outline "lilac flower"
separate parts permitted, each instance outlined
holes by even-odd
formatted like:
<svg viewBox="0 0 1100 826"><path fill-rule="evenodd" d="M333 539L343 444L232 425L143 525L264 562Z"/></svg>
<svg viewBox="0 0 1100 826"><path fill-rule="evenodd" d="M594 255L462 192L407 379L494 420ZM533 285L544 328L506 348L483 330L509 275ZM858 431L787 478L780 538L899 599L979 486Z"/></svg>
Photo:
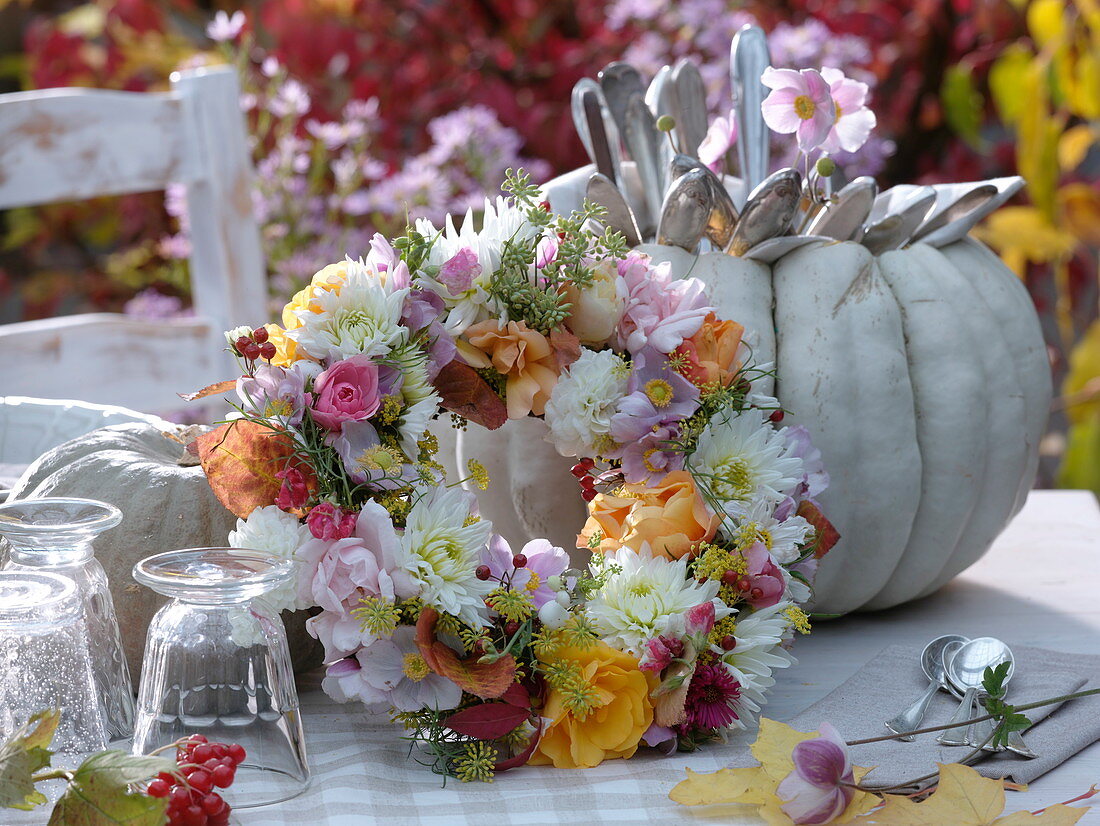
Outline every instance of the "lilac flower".
<svg viewBox="0 0 1100 826"><path fill-rule="evenodd" d="M218 11L213 20L206 26L206 33L209 38L217 42L225 42L235 40L242 30L246 22L246 18L243 11L237 10L230 16L224 11Z"/></svg>
<svg viewBox="0 0 1100 826"><path fill-rule="evenodd" d="M125 303L123 313L129 317L151 321L172 319L192 314L192 311L184 310L182 300L175 296L166 295L153 288L147 288L136 295ZM173 240L180 236L168 236Z"/></svg>
<svg viewBox="0 0 1100 826"><path fill-rule="evenodd" d="M677 753L678 735L672 728L666 727L653 723L642 736L642 740L651 748L655 748L664 755L668 756Z"/></svg>
<svg viewBox="0 0 1100 826"><path fill-rule="evenodd" d="M309 395L305 391L306 378L296 367L286 368L260 364L256 369L253 377L242 377L237 380L236 391L244 410L258 416L276 421L284 427L295 427L301 423Z"/></svg>
<svg viewBox="0 0 1100 826"><path fill-rule="evenodd" d="M780 807L794 823L812 826L829 823L845 810L854 796L854 789L844 784L854 783L854 773L844 740L831 724L823 723L819 729L820 737L800 742L793 750L794 771L781 781L776 791L778 797L785 802Z"/></svg>
<svg viewBox="0 0 1100 826"><path fill-rule="evenodd" d="M273 98L268 101L268 107L273 114L280 118L296 115L300 116L306 114L311 106L311 99L304 85L292 78L288 78L279 88Z"/></svg>
<svg viewBox="0 0 1100 826"><path fill-rule="evenodd" d="M684 465L684 453L672 443L679 435L679 429L666 426L656 426L638 439L626 444L616 453L609 453L608 458L617 458L621 465L627 483L645 483L655 476L662 476L668 472L682 469Z"/></svg>
<svg viewBox="0 0 1100 826"><path fill-rule="evenodd" d="M761 106L763 117L769 128L780 134L796 134L799 147L804 153L819 147L828 135L836 119L836 108L829 89L829 85L818 71L811 69L796 70L768 67L761 77L761 82L772 90Z"/></svg>
<svg viewBox="0 0 1100 826"><path fill-rule="evenodd" d="M382 445L376 430L369 421L345 422L340 432L331 432L325 441L338 453L350 478L358 484L365 484L375 489L391 490L403 487L415 478L415 469L392 449Z"/></svg>
<svg viewBox="0 0 1100 826"><path fill-rule="evenodd" d="M527 557L527 564L517 570L513 564L513 552L509 544L503 537L493 534L486 550L482 552L482 562L488 566L493 578L499 579L507 574L512 574L511 584L514 589L525 589L530 595L537 610L555 598L556 592L547 585L551 577L559 577L570 566L569 556L562 548L552 545L548 540L542 539L531 540L518 552Z"/></svg>
<svg viewBox="0 0 1100 826"><path fill-rule="evenodd" d="M660 426L678 422L692 415L698 407L700 389L671 367L666 356L651 350L645 350L636 358L628 386L629 393L619 404L617 411L610 421L610 434L618 443L625 444L636 441Z"/></svg>

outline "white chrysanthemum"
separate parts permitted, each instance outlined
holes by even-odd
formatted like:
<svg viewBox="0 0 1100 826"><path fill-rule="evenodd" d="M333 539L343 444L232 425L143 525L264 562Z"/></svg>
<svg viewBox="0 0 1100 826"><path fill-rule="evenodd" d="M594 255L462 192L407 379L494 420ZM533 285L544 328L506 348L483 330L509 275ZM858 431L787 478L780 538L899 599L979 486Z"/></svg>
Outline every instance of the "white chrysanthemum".
<svg viewBox="0 0 1100 826"><path fill-rule="evenodd" d="M415 461L418 453L417 443L424 437L433 415L438 411L441 400L429 378L427 363L429 355L419 348L408 347L391 354L391 358L398 364L403 375L402 395L405 406L400 421L401 447L409 458Z"/></svg>
<svg viewBox="0 0 1100 826"><path fill-rule="evenodd" d="M312 538L308 528L295 517L273 505L254 509L247 519L238 519L235 530L228 535L228 546L236 548L244 548L265 551L292 560L296 551L303 543ZM262 641L260 626L246 606L230 612L231 638L237 646L248 647ZM298 610L310 607L310 602L298 600L295 576L288 581L259 598L276 613L285 610Z"/></svg>
<svg viewBox="0 0 1100 826"><path fill-rule="evenodd" d="M469 625L479 626L489 621L484 599L496 584L492 580L482 581L475 576L482 550L486 547L492 531L492 522L481 520L465 525L471 513L472 495L459 488L437 488L414 504L407 518L405 532L401 539L401 547L410 557L410 574L422 585L421 600L442 612L454 615Z"/></svg>
<svg viewBox="0 0 1100 826"><path fill-rule="evenodd" d="M801 547L814 530L812 525L801 516L793 515L781 522L774 518L775 502L765 498L761 498L749 506L744 513L724 520L723 532L740 547L746 549L756 542L762 542L779 564L786 565L792 563L799 557Z"/></svg>
<svg viewBox="0 0 1100 826"><path fill-rule="evenodd" d="M698 439L696 448L691 457L691 470L697 481L723 503L727 515L744 514L760 500L775 504L782 500L802 479L803 465L800 459L785 455L787 446L785 439L766 422L760 410L747 410L737 415L719 413L712 417Z"/></svg>
<svg viewBox="0 0 1100 826"><path fill-rule="evenodd" d="M546 440L552 443L562 456L592 455L599 440L610 433L610 421L620 401L627 392L629 372L623 359L610 350L597 351L584 349L579 359L566 370L555 386L546 405L545 418L549 431Z"/></svg>
<svg viewBox="0 0 1100 826"><path fill-rule="evenodd" d="M700 584L687 573L687 558L673 561L661 556L653 557L646 548L639 554L628 548L620 548L615 554L608 557L605 564L618 566L621 570L610 575L604 585L587 604L587 611L602 639L611 646L640 657L645 641L657 635L682 636L685 632L685 613L691 608L708 601L713 602L717 620L727 616L731 611L717 596L720 584L712 579Z"/></svg>
<svg viewBox="0 0 1100 826"><path fill-rule="evenodd" d="M482 270L467 290L456 296L443 284L425 277L423 281L443 298L448 310L444 323L445 329L453 335L458 336L471 325L497 314L492 305L488 290L492 275L500 267L503 245L510 240L523 241L538 235L539 229L528 222L525 213L503 197L498 197L495 203L486 198L481 230L474 231L473 209L468 210L458 230L449 214L442 232L426 219L417 220L415 230L428 239L435 239L426 261L428 266L439 267L464 248L471 250L477 258Z"/></svg>
<svg viewBox="0 0 1100 826"><path fill-rule="evenodd" d="M776 683L771 671L788 667L796 660L780 645L791 624L783 612L791 607L790 603L781 603L750 613L739 613L734 634L736 644L733 650L728 652L718 646L712 646L711 651L718 656L740 685L740 695L735 709L738 719L736 725L743 728L754 728L760 711L766 701L766 692Z"/></svg>
<svg viewBox="0 0 1100 826"><path fill-rule="evenodd" d="M316 358L329 358L337 360L360 354L374 357L384 355L407 339L407 330L399 323L408 288L390 290L381 275L361 261L354 261L349 258L347 262L347 278L338 291L315 288L312 304L319 312L306 309L295 311L303 326L286 332L304 352Z"/></svg>

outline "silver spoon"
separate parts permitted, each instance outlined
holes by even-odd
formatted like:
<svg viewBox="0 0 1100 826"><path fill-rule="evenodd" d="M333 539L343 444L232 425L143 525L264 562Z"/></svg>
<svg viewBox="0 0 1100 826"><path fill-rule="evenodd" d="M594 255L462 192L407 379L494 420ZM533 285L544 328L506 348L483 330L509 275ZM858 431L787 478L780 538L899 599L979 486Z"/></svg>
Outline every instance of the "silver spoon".
<svg viewBox="0 0 1100 826"><path fill-rule="evenodd" d="M604 175L616 185L622 182L621 168L617 155L618 136L614 133L610 134L605 130L615 127L605 116L598 89L587 88L581 92L581 103L583 107L591 151L590 155L598 173Z"/></svg>
<svg viewBox="0 0 1100 826"><path fill-rule="evenodd" d="M694 251L705 231L714 206L710 187L702 170L692 170L674 181L665 198L661 211L656 240L658 244L682 247L689 252Z"/></svg>
<svg viewBox="0 0 1100 826"><path fill-rule="evenodd" d="M674 181L693 170L701 170L711 190L714 207L707 225L706 236L719 250L724 249L729 243L739 218L738 209L719 177L703 164L689 155L679 153L674 155L669 166L671 179Z"/></svg>
<svg viewBox="0 0 1100 826"><path fill-rule="evenodd" d="M921 655L921 667L930 682L927 690L906 709L885 723L886 728L896 733L900 733L917 729L924 718L931 700L940 689L948 690L947 676L944 658L945 649L949 646L960 646L969 640L965 637L958 635L944 635L933 640L926 645ZM914 741L914 735L908 735L897 738L904 741Z"/></svg>
<svg viewBox="0 0 1100 826"><path fill-rule="evenodd" d="M806 230L806 234L823 236L840 240L849 240L860 230L869 215L878 192L877 184L873 178L864 176L851 181L836 194L836 200L812 220Z"/></svg>
<svg viewBox="0 0 1100 826"><path fill-rule="evenodd" d="M878 255L889 250L895 249L906 243L917 229L925 220L936 201L936 191L930 186L921 187L906 199L906 203L899 211L866 228L861 243L873 254Z"/></svg>
<svg viewBox="0 0 1100 826"><path fill-rule="evenodd" d="M1021 756L1031 759L1039 756L1024 743L1021 732L1013 731L1008 734L1005 746L994 747L987 742L994 732L994 720L986 720L969 725L966 732L966 744L975 747L981 746L985 751L999 751L1005 748ZM958 653L948 658L948 679L957 690L962 690L975 682L977 683L976 699L987 697L982 683L985 668L978 669L978 674L971 673L959 674L965 667L966 663L954 666ZM1003 657L988 665L994 667L1005 661L1010 663L1009 669L1002 683L1006 688L1014 674L1015 668L1013 654L1003 642L993 640L1003 647ZM974 710L979 714L984 708L979 702ZM975 656L975 662L979 659Z"/></svg>
<svg viewBox="0 0 1100 826"><path fill-rule="evenodd" d="M950 723L960 723L973 717L975 699L982 686L982 678L986 668L995 667L1003 662L1012 662L1011 652L1002 641L991 637L980 637L964 644L946 662L947 672L950 682L959 690L964 692L959 708L951 719ZM965 730L959 726L945 730L937 740L944 745L967 745L973 733L973 724Z"/></svg>
<svg viewBox="0 0 1100 826"><path fill-rule="evenodd" d="M759 79L771 62L765 32L759 27L747 23L735 36L731 44L730 74L733 108L738 130L738 153L741 177L745 180L746 191L751 191L764 180L769 164L769 134L761 113L761 106L767 91Z"/></svg>
<svg viewBox="0 0 1100 826"><path fill-rule="evenodd" d="M983 208L987 202L998 196L999 191L994 184L985 184L969 191L954 202L938 213L934 215L917 230L912 236L911 243L915 243L927 237L951 223L959 222L967 218L973 213Z"/></svg>
<svg viewBox="0 0 1100 826"><path fill-rule="evenodd" d="M675 92L676 111L672 112L677 125L677 145L680 152L698 158L698 148L706 136L708 127L705 84L697 66L690 59L682 58L673 68L669 80Z"/></svg>
<svg viewBox="0 0 1100 826"><path fill-rule="evenodd" d="M641 244L641 234L633 212L621 192L607 176L598 173L591 176L587 184L586 195L588 199L604 207L607 211L606 215L596 218L606 225L622 233L628 246L633 247Z"/></svg>
<svg viewBox="0 0 1100 826"><path fill-rule="evenodd" d="M626 107L623 135L626 146L636 164L643 191L650 216L660 216L662 208L662 178L659 141L663 138L656 128L655 118L645 103L643 92L636 92L630 98Z"/></svg>
<svg viewBox="0 0 1100 826"><path fill-rule="evenodd" d="M792 167L777 171L767 178L751 193L743 209L726 252L731 255L742 256L759 242L784 234L790 224L798 208L801 197L802 175Z"/></svg>
<svg viewBox="0 0 1100 826"><path fill-rule="evenodd" d="M599 84L612 116L621 133L625 133L626 115L628 104L635 94L641 95L644 101L646 88L640 72L633 66L624 62L617 61L608 64L598 73Z"/></svg>

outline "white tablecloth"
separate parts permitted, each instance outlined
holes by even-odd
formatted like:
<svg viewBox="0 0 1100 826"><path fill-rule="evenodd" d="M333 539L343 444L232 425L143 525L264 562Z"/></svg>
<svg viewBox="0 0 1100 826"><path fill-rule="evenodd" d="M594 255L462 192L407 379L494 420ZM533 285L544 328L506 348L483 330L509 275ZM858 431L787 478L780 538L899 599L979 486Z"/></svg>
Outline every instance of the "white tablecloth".
<svg viewBox="0 0 1100 826"><path fill-rule="evenodd" d="M694 754L665 757L643 754L629 761L610 761L592 770L573 772L527 766L501 775L493 784L448 783L408 758L408 745L399 739L400 730L354 705L336 705L319 691L316 679L306 679L301 688L304 721L314 776L310 790L297 799L277 806L237 812L235 821L243 826L289 825L362 826L377 823L473 824L487 826L550 824L708 822L756 824L759 820L691 809L669 802L668 790L683 777L685 767L707 772L728 764L733 749L744 749L753 737L741 734L726 746L712 746ZM935 595L902 608L821 623L795 646L799 664L780 674L765 714L786 721L847 679L880 649L894 642L921 642L951 631L974 637L992 633L1013 644L1042 646L1063 651L1100 654L1100 510L1089 492L1034 492L1022 512L983 560ZM1075 797L1100 780L1100 744L1095 744L1021 793L1010 794L1007 810L1036 809ZM1100 824L1100 809L1083 817L1081 824ZM869 713L887 716L884 709L869 709Z"/></svg>

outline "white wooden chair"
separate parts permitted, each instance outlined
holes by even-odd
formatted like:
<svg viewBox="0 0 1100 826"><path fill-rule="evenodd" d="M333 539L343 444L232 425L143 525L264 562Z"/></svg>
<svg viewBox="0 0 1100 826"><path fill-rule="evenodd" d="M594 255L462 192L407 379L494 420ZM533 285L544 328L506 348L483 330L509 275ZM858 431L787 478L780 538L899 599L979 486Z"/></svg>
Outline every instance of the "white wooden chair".
<svg viewBox="0 0 1100 826"><path fill-rule="evenodd" d="M182 408L178 395L235 375L222 332L240 324L258 325L266 319L266 287L260 238L251 207L252 175L245 124L238 102L239 88L233 69L220 67L173 74L170 93L133 93L86 89L55 89L0 95L0 209L163 189L172 181L186 186L193 249L190 263L195 318L158 322L139 321L117 314L95 313L0 325L0 395L71 398L153 412Z"/></svg>

